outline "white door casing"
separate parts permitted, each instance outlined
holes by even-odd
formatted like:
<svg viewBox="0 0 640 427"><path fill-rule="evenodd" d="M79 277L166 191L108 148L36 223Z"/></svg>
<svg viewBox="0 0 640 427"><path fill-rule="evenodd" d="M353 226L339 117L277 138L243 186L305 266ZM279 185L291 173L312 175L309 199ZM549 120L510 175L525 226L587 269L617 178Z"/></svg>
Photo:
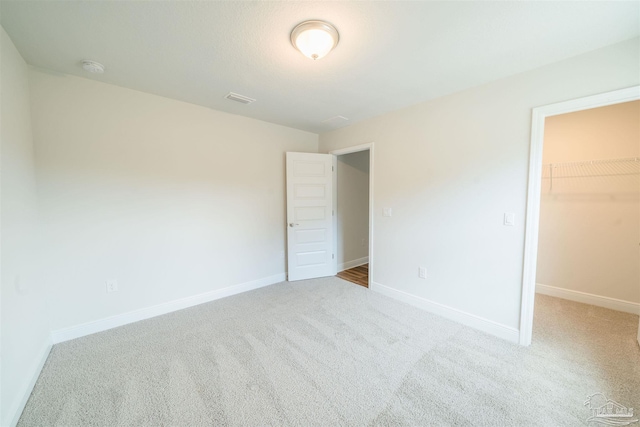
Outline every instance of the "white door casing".
<svg viewBox="0 0 640 427"><path fill-rule="evenodd" d="M288 281L292 281L336 275L335 268L333 217L333 156L328 154L286 152L287 220Z"/></svg>

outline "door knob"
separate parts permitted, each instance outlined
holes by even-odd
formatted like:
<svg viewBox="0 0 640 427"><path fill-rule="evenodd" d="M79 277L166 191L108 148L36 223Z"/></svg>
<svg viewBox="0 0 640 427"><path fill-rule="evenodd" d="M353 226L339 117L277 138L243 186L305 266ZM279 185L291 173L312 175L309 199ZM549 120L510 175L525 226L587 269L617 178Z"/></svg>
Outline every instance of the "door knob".
<svg viewBox="0 0 640 427"><path fill-rule="evenodd" d="M289 226L292 227L299 225L300 224L294 223L289 223Z"/></svg>

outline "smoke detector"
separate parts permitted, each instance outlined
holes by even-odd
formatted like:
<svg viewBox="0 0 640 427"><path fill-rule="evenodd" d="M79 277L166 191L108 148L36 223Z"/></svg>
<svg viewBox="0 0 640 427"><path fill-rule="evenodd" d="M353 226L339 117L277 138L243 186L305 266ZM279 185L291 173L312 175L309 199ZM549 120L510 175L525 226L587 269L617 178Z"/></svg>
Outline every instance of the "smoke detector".
<svg viewBox="0 0 640 427"><path fill-rule="evenodd" d="M89 60L83 60L82 63L82 68L88 72L100 74L104 72L105 67L101 64L95 61Z"/></svg>

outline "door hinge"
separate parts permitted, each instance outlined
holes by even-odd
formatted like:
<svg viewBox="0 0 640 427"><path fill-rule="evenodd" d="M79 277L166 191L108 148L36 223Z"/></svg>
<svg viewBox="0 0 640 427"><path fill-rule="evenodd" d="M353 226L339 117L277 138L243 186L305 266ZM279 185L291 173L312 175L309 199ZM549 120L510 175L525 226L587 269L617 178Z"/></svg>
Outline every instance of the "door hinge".
<svg viewBox="0 0 640 427"><path fill-rule="evenodd" d="M334 253L333 255L332 253L332 259L336 258L335 257Z"/></svg>
<svg viewBox="0 0 640 427"><path fill-rule="evenodd" d="M333 209L332 211L332 216L336 215L335 214L335 212Z"/></svg>
<svg viewBox="0 0 640 427"><path fill-rule="evenodd" d="M334 171L334 166L332 166L332 171Z"/></svg>

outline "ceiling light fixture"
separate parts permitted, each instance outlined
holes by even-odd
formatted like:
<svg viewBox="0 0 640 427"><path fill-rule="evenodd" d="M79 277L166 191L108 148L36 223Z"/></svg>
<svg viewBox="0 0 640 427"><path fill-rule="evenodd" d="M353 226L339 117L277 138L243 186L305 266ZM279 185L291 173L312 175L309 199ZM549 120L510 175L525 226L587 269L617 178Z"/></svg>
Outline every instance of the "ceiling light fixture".
<svg viewBox="0 0 640 427"><path fill-rule="evenodd" d="M105 67L101 64L95 61L89 60L83 60L82 63L82 68L87 71L92 73L96 73L100 74L104 72Z"/></svg>
<svg viewBox="0 0 640 427"><path fill-rule="evenodd" d="M302 54L314 60L320 59L326 55L338 44L339 36L337 29L332 25L326 22L317 20L311 20L300 23L296 26L291 33L291 42Z"/></svg>

